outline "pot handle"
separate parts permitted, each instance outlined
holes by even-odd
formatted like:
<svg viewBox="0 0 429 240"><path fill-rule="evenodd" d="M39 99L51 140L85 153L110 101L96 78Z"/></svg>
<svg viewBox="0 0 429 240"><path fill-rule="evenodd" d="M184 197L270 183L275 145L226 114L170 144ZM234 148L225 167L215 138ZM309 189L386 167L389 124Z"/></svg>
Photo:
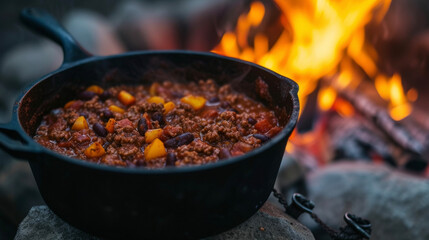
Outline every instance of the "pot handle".
<svg viewBox="0 0 429 240"><path fill-rule="evenodd" d="M62 48L64 54L63 65L77 61L83 59L91 57L92 55L82 48L75 40L50 13L49 14L46 10L33 8L24 8L20 14L20 19L22 23L35 32L45 36L59 44Z"/></svg>
<svg viewBox="0 0 429 240"><path fill-rule="evenodd" d="M17 129L16 124L10 123L0 124L0 148L10 155L16 158L28 160L35 159L35 155L40 154L42 149L38 144L29 141L25 139Z"/></svg>

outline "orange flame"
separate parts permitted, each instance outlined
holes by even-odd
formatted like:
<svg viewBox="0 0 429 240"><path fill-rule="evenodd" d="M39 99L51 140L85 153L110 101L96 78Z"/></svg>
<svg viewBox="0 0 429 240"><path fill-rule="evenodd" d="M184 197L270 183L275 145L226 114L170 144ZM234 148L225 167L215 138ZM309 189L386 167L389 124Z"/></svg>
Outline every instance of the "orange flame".
<svg viewBox="0 0 429 240"><path fill-rule="evenodd" d="M332 79L331 86L321 86L318 96L319 109L324 110L334 108L339 111L345 116L353 115L352 107L337 99L336 89L355 88L359 85L362 73L375 81L374 85L380 96L388 102L390 114L393 119L399 120L407 116L411 111L410 101L415 101L418 95L416 90L410 90L405 95L399 74L389 78L382 74L377 67L378 56L374 48L365 39L365 26L371 21L380 22L390 7L391 0L371 0L349 1L327 0L274 0L281 14L277 21L282 28L277 38L273 39L260 31L255 33L264 22L265 18L269 18L269 9L260 1L251 2L250 11L240 16L235 30L225 33L220 43L213 51L217 53L234 57L253 62L268 68L295 80L300 85L299 98L303 109L308 95L313 92L321 79Z"/></svg>

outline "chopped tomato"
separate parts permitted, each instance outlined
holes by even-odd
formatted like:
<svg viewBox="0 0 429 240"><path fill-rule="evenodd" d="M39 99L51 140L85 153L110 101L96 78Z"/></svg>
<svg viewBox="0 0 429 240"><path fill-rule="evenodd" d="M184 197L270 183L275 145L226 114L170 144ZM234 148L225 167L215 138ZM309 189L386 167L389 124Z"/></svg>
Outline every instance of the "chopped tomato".
<svg viewBox="0 0 429 240"><path fill-rule="evenodd" d="M117 121L118 126L120 127L133 126L133 123L128 119L127 118Z"/></svg>
<svg viewBox="0 0 429 240"><path fill-rule="evenodd" d="M273 126L271 124L267 119L264 119L259 121L255 124L255 128L261 133L265 133L269 131Z"/></svg>

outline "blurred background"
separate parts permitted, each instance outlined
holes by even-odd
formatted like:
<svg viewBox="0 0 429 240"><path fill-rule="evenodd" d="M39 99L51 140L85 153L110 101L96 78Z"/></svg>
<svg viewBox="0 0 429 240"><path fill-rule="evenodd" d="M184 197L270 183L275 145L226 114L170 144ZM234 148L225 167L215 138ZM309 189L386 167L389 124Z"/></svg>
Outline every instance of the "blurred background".
<svg viewBox="0 0 429 240"><path fill-rule="evenodd" d="M267 0L215 1L203 0L151 1L147 0L121 1L78 0L64 1L43 0L27 1L0 1L0 122L8 122L13 102L23 86L58 68L62 61L61 48L54 43L27 30L18 20L20 10L25 7L37 7L45 9L54 15L85 49L96 55L110 55L128 51L154 49L184 49L213 52L254 62L295 80L300 86L301 115L297 129L293 134L287 148L276 186L286 195L297 190L316 202L316 212L333 227L342 226L342 214L351 211L371 220L374 226L373 239L429 239L429 230L421 223L429 221L428 217L421 213L429 208L428 158L429 154L429 121L427 103L429 99L429 57L429 3L425 0ZM27 163L15 160L0 151L0 239L13 238L17 227L32 206L43 204ZM327 238L319 227L304 217L303 222L312 229L317 239Z"/></svg>

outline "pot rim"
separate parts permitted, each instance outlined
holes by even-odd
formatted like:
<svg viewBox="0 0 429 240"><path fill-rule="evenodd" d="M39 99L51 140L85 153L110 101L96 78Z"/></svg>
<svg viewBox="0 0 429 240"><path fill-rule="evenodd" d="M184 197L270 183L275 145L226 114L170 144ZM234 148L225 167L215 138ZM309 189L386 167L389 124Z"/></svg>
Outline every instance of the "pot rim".
<svg viewBox="0 0 429 240"><path fill-rule="evenodd" d="M63 65L58 69L46 75L31 83L21 91L15 102L13 109L12 122L18 123L18 129L17 129L26 140L41 150L40 153L60 159L68 163L95 170L105 171L118 173L135 174L147 174L151 175L166 174L177 174L210 170L237 163L253 157L271 148L283 139L288 137L292 132L297 122L299 113L298 84L292 80L257 64L239 59L225 56L210 52L203 52L184 50L148 50L146 51L135 51L109 56L94 56ZM40 145L28 134L24 130L19 119L19 110L22 101L25 97L36 85L53 76L61 72L86 63L138 55L155 55L153 54L161 55L174 54L197 55L217 58L223 60L236 62L248 65L266 72L274 76L281 81L287 81L291 88L288 94L291 96L293 107L289 120L285 127L272 139L263 145L245 154L222 161L200 165L196 165L179 167L165 167L160 169L136 168L112 166L90 162L76 158L68 157Z"/></svg>

